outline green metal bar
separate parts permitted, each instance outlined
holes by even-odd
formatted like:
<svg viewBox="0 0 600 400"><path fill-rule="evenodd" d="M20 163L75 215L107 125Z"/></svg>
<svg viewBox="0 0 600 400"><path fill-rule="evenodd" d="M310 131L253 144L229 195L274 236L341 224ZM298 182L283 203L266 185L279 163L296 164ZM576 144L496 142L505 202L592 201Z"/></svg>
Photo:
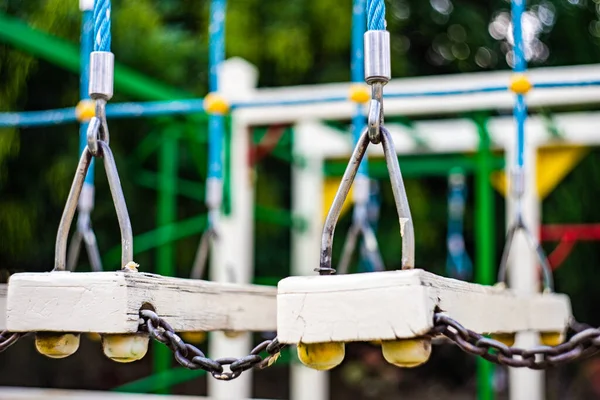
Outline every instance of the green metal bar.
<svg viewBox="0 0 600 400"><path fill-rule="evenodd" d="M476 184L475 203L476 212L475 235L475 255L476 259L475 274L475 282L484 285L494 285L494 203L493 190L490 179L493 168L493 157L491 151L491 143L485 120L480 117L475 120L480 138L477 159L478 166L475 177ZM477 400L494 400L493 379L494 368L493 364L482 358L477 359Z"/></svg>
<svg viewBox="0 0 600 400"><path fill-rule="evenodd" d="M173 186L172 190L175 190L174 195L181 195L197 201L203 201L204 197L203 195L205 188L203 184L193 181L180 178L176 180L177 184ZM135 182L141 186L157 190L160 179L160 175L150 171L142 170L138 170L134 175Z"/></svg>
<svg viewBox="0 0 600 400"><path fill-rule="evenodd" d="M463 155L444 156L436 155L422 155L420 156L404 156L400 161L403 176L414 178L426 176L447 176L449 170L456 167L463 169L467 173L473 173L479 169L479 162L476 158ZM346 161L340 160L330 160L325 163L324 172L326 176L342 176L346 167ZM370 158L369 172L372 177L383 179L388 175L387 168L383 159L374 159ZM504 168L505 161L503 157L497 156L493 156L490 152L489 161L491 170L500 170Z"/></svg>
<svg viewBox="0 0 600 400"><path fill-rule="evenodd" d="M31 27L23 21L0 12L0 42L4 42L32 55L59 66L75 73L79 73L80 67L80 56L78 46L67 41ZM115 62L114 81L115 91L149 100L168 100L194 97L191 93L163 84Z"/></svg>
<svg viewBox="0 0 600 400"><path fill-rule="evenodd" d="M207 221L206 215L202 214L191 218L159 227L157 229L143 233L134 237L134 255L136 255L157 247L163 245L182 239L201 232L205 229ZM103 261L107 265L118 264L121 250L120 245L111 249L107 252Z"/></svg>
<svg viewBox="0 0 600 400"><path fill-rule="evenodd" d="M178 140L167 129L162 136L161 145L158 155L158 164L160 173L158 175L158 201L157 226L163 226L171 224L176 221L177 207L177 197L176 193L177 189L176 185L178 176ZM176 272L175 265L175 248L173 242L167 242L157 248L156 257L157 261L156 272L163 276L175 276ZM154 373L160 373L166 371L171 367L171 363L172 355L167 347L163 346L157 346L154 351ZM169 392L168 389L162 389L158 392L165 394Z"/></svg>

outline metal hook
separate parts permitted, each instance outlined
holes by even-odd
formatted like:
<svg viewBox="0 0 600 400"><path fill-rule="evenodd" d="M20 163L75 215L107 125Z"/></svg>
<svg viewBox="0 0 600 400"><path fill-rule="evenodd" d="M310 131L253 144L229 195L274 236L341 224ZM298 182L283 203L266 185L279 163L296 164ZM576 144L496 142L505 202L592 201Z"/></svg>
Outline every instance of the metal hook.
<svg viewBox="0 0 600 400"><path fill-rule="evenodd" d="M377 81L372 83L371 87L372 89L372 97L370 103L368 115L368 133L371 143L378 144L381 142L381 128L384 122L383 99L383 89L384 83Z"/></svg>
<svg viewBox="0 0 600 400"><path fill-rule="evenodd" d="M510 251L514 237L519 230L522 230L531 247L535 252L540 264L543 276L543 280L544 292L554 292L554 286L551 268L544 251L537 239L532 234L523 221L522 214L518 211L515 222L508 230L506 241L503 251L498 273L498 281L506 284L507 266Z"/></svg>
<svg viewBox="0 0 600 400"><path fill-rule="evenodd" d="M97 141L99 153L97 154L104 159L104 164L111 193L117 216L121 234L122 254L121 261L123 269L129 262L133 261L133 237L131 225L115 162L114 157L107 143L101 141ZM77 205L82 189L85 177L91 162L92 156L90 149L87 146L82 153L75 175L65 206L59 225L55 247L55 260L54 271L65 271L66 259L67 241L70 227L73 220Z"/></svg>
<svg viewBox="0 0 600 400"><path fill-rule="evenodd" d="M98 141L102 141L108 145L110 138L106 116L106 99L101 97L95 100L95 105L96 109L94 118L92 117L89 123L87 133L87 145L92 155L98 156Z"/></svg>
<svg viewBox="0 0 600 400"><path fill-rule="evenodd" d="M387 129L380 127L383 148L400 224L400 232L402 240L402 269L414 268L414 230L409 206L395 149L391 135ZM342 207L358 171L358 168L370 142L368 128L360 137L354 150L343 176L325 222L321 242L320 268L315 269L322 275L336 273L332 266L332 252L334 231L341 212Z"/></svg>

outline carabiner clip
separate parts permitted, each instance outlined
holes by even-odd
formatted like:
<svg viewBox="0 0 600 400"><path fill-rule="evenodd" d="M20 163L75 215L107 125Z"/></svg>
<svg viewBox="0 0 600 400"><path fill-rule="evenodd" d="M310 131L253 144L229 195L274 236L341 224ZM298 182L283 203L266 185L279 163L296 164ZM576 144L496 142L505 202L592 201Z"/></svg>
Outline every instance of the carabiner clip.
<svg viewBox="0 0 600 400"><path fill-rule="evenodd" d="M389 131L385 127L380 127L381 140L391 184L400 225L400 232L402 243L402 269L414 269L414 229L408 201L392 137ZM370 141L368 128L363 133L359 139L342 178L341 183L335 196L324 225L321 242L320 268L314 269L322 275L328 275L336 272L332 267L332 252L334 232L343 205L358 171L359 166L365 154Z"/></svg>
<svg viewBox="0 0 600 400"><path fill-rule="evenodd" d="M133 237L131 224L120 181L114 158L109 146L104 141L98 140L98 156L103 158L108 182L116 212L120 229L122 250L121 261L121 269L127 269L126 266L133 261ZM66 266L66 257L67 243L70 227L73 220L86 175L93 155L87 146L82 153L59 225L55 247L55 258L54 271L64 271Z"/></svg>

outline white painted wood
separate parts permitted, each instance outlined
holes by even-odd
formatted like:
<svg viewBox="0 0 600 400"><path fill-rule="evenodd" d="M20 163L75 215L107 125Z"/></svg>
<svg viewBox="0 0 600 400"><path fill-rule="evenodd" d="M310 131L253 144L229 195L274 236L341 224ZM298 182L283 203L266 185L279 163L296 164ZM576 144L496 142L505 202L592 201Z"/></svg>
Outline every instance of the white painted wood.
<svg viewBox="0 0 600 400"><path fill-rule="evenodd" d="M535 253L523 234L519 233L515 236L508 262L507 276L509 287L516 292L525 295L529 295L537 293L541 290L538 272L538 261ZM526 225L536 237L538 237L540 222L540 213L541 203L537 195L536 186L536 148L530 135L529 125L526 127L525 163L524 167L525 179L525 190L522 200L522 206L523 218ZM545 391L545 371L510 368L509 373L509 395L511 400L542 400L546 398ZM529 348L539 345L539 334L535 332L521 332L516 335L515 345L520 347ZM515 141L515 134L507 145L507 172L510 172L511 166L515 165L516 154ZM511 226L514 220L517 205L514 198L508 196L506 204L507 227ZM512 130L516 132L516 127Z"/></svg>
<svg viewBox="0 0 600 400"><path fill-rule="evenodd" d="M6 316L7 296L7 285L5 284L0 284L0 331L2 331L6 329Z"/></svg>
<svg viewBox="0 0 600 400"><path fill-rule="evenodd" d="M68 400L211 400L210 397L175 395L136 394L101 391L69 390L37 388L9 387L0 387L0 399L5 400L49 400L53 399Z"/></svg>
<svg viewBox="0 0 600 400"><path fill-rule="evenodd" d="M325 276L291 277L280 281L278 288L278 337L282 343L310 343L336 341L350 342L354 341L387 340L416 337L428 333L433 326L433 314L436 309L440 309L469 329L482 333L504 333L526 331L565 331L572 313L568 296L557 294L518 294L498 287L484 286L438 276L419 269L412 270Z"/></svg>
<svg viewBox="0 0 600 400"><path fill-rule="evenodd" d="M508 91L491 92L471 94L401 98L392 97L394 93L434 91L445 91L507 85L511 75L511 71L497 71L410 78L393 78L386 86L384 92L386 115L404 115L408 116L450 114L478 110L512 110L514 103L513 95ZM312 99L304 105L270 106L253 107L238 109L241 115L254 125L281 123L296 123L306 118L327 119L350 119L355 111L354 104L347 100L334 102L319 101L319 98L348 98L350 83L336 83L332 84L259 89L252 97L243 101L260 102ZM600 101L600 86L544 89L533 89L528 95L528 108L595 103ZM600 80L600 69L598 65L586 65L582 66L533 68L528 71L528 76L533 83L569 82L596 80Z"/></svg>
<svg viewBox="0 0 600 400"><path fill-rule="evenodd" d="M292 164L292 214L303 219L307 223L306 230L292 230L291 259L291 276L309 276L315 274L314 269L319 266L320 242L323 224L323 215L324 173L323 169L324 159L323 155L314 144L315 130L319 128L319 124L315 121L303 121L294 128L293 155L304 160L303 166ZM329 372L310 369L299 363L292 363L290 376L291 400L329 400Z"/></svg>
<svg viewBox="0 0 600 400"><path fill-rule="evenodd" d="M211 282L168 277L140 272L91 272L87 273L62 271L45 273L18 273L11 276L8 285L7 308L7 328L13 332L36 331L116 333L136 332L138 328L139 311L144 303L149 303L177 332L218 330L257 331L275 329L276 311L276 290L270 287Z"/></svg>
<svg viewBox="0 0 600 400"><path fill-rule="evenodd" d="M248 123L234 111L232 115L230 164L226 166L230 171L231 183L231 211L229 215L223 215L220 226L220 239L213 244L210 268L210 279L216 282L250 283L254 274L253 254L254 238L254 183L248 157L250 146ZM256 84L256 77L246 65L238 60L228 60L224 66L222 76L228 75L224 80L230 83L222 88L224 95L228 97L234 96L247 97L252 94ZM213 358L246 356L252 350L252 336L248 333L239 333L234 337L229 337L221 332L215 332L210 335L209 346L209 353ZM208 395L218 400L245 398L252 397L252 379L253 371L247 371L236 379L228 382L208 378ZM248 318L265 318L259 314L265 312L270 320L274 318L269 310L262 310L258 303L253 313L248 315ZM271 323L268 327L260 331L275 331Z"/></svg>

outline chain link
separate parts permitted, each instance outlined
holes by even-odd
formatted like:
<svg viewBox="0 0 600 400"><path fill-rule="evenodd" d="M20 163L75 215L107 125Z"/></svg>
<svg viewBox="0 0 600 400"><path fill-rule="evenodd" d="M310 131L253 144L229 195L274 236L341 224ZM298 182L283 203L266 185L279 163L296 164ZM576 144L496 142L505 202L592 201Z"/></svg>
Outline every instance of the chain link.
<svg viewBox="0 0 600 400"><path fill-rule="evenodd" d="M277 359L281 351L286 345L279 343L277 339L263 341L251 351L249 355L240 358L228 357L214 360L207 357L200 349L183 341L166 321L150 310L141 310L140 315L143 321L140 326L142 330L147 331L153 339L164 344L172 351L177 362L184 367L190 369L202 369L212 374L214 378L227 381L237 378L245 371L254 368L262 369L272 365ZM263 359L260 353L265 352L269 353L267 357ZM228 371L223 367L228 366Z"/></svg>
<svg viewBox="0 0 600 400"><path fill-rule="evenodd" d="M508 346L499 341L489 338L465 328L459 323L446 315L438 313L434 315L434 327L429 335L444 335L465 352L479 356L491 362L512 367L539 370L566 363L588 356L600 350L600 329L595 328L575 322L570 323L570 329L576 332L568 341L556 346L537 346L527 350Z"/></svg>
<svg viewBox="0 0 600 400"><path fill-rule="evenodd" d="M1 332L0 333L0 353L3 352L18 341L21 337L25 336L25 334L21 333L15 333L5 330Z"/></svg>

